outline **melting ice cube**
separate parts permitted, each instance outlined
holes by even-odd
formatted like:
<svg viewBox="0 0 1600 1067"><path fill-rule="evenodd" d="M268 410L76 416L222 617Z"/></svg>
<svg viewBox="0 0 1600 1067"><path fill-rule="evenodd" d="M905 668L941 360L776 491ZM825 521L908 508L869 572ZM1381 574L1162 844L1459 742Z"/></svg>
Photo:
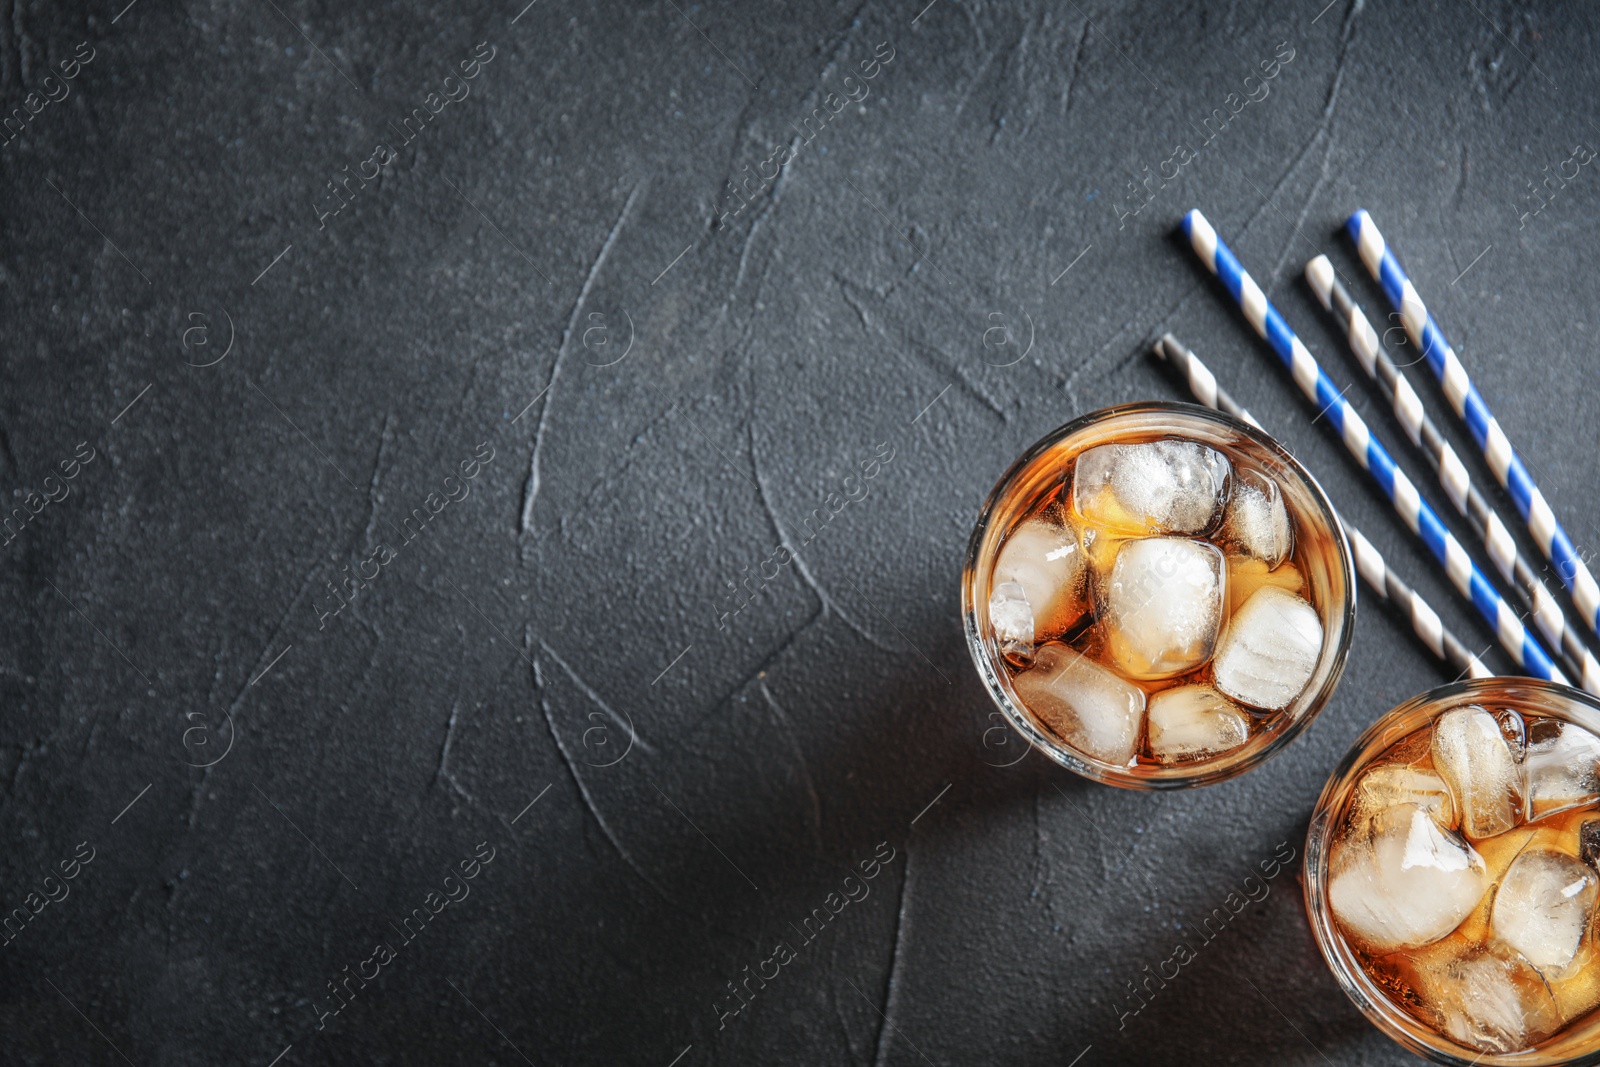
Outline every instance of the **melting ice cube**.
<svg viewBox="0 0 1600 1067"><path fill-rule="evenodd" d="M1229 473L1229 462L1220 452L1192 441L1166 440L1132 444L1107 444L1085 450L1076 460L1072 489L1076 511L1096 526L1136 534L1162 533L1199 534L1209 530L1218 520Z"/></svg>
<svg viewBox="0 0 1600 1067"><path fill-rule="evenodd" d="M1068 743L1089 756L1123 767L1130 763L1140 742L1145 708L1144 692L1063 644L1051 642L1037 648L1033 667L1013 678L1013 689L1029 710Z"/></svg>
<svg viewBox="0 0 1600 1067"><path fill-rule="evenodd" d="M1214 663L1215 685L1224 693L1247 704L1267 710L1283 709L1299 696L1315 670L1323 639L1323 628L1316 609L1302 598L1270 584L1255 592L1230 619L1221 639Z"/></svg>
<svg viewBox="0 0 1600 1067"><path fill-rule="evenodd" d="M1489 886L1485 863L1470 845L1437 824L1425 809L1404 803L1381 812L1367 825L1353 830L1334 845L1330 862L1329 905L1347 935L1380 951L1428 944L1449 934L1473 910Z"/></svg>
<svg viewBox="0 0 1600 1067"><path fill-rule="evenodd" d="M1027 601L1027 594L1018 582L1000 582L989 596L989 624L995 629L995 638L1000 644L1000 653L1026 663L1034 655L1034 609Z"/></svg>
<svg viewBox="0 0 1600 1067"><path fill-rule="evenodd" d="M1086 610L1085 555L1075 532L1045 521L1031 520L1014 529L1000 549L993 573L994 592L991 596L991 621L1002 640L1001 621L994 616L997 597L1011 635L1020 639L1023 631L1020 609L1013 602L1019 597L1029 610L1027 643L1030 647L1035 637L1061 636Z"/></svg>
<svg viewBox="0 0 1600 1067"><path fill-rule="evenodd" d="M1516 710L1511 708L1500 708L1493 713L1514 759L1519 763L1523 760L1528 742L1528 724ZM1556 720L1549 720L1551 726L1557 725Z"/></svg>
<svg viewBox="0 0 1600 1067"><path fill-rule="evenodd" d="M1504 874L1494 897L1491 919L1493 933L1546 975L1557 976L1573 961L1600 890L1595 872L1575 857L1547 848L1528 848L1519 854Z"/></svg>
<svg viewBox="0 0 1600 1067"><path fill-rule="evenodd" d="M1262 473L1248 468L1235 469L1233 485L1220 532L1220 539L1231 548L1247 556L1265 563L1268 570L1275 568L1289 556L1293 543L1291 522L1277 482Z"/></svg>
<svg viewBox="0 0 1600 1067"><path fill-rule="evenodd" d="M1585 729L1552 719L1535 720L1528 732L1528 743L1522 764L1524 811L1526 820L1537 820L1562 811L1600 801L1600 739Z"/></svg>
<svg viewBox="0 0 1600 1067"><path fill-rule="evenodd" d="M1224 585L1223 557L1215 545L1179 538L1160 537L1127 541L1122 545L1110 573L1100 587L1101 612L1100 623L1110 656L1126 676L1142 679L1167 678L1196 667L1212 656L1222 616Z"/></svg>
<svg viewBox="0 0 1600 1067"><path fill-rule="evenodd" d="M1248 736L1248 719L1228 700L1209 686L1191 685L1164 690L1150 698L1147 711L1149 749L1155 758L1167 763L1224 752L1243 744Z"/></svg>
<svg viewBox="0 0 1600 1067"><path fill-rule="evenodd" d="M1014 581L1005 581L994 587L989 604L989 618L1002 654L1025 663L1031 659L1035 636L1034 617L1023 586Z"/></svg>
<svg viewBox="0 0 1600 1067"><path fill-rule="evenodd" d="M1431 771L1399 763L1392 763L1374 767L1366 771L1358 781L1353 801L1355 819L1367 818L1400 804L1411 804L1423 809L1443 828L1456 829L1456 816L1453 798L1444 780Z"/></svg>
<svg viewBox="0 0 1600 1067"><path fill-rule="evenodd" d="M1454 939L1424 953L1407 968L1406 983L1415 993L1419 1008L1431 1018L1435 1026L1460 1044L1484 1052L1512 1052L1529 1047L1553 1034L1563 1023L1546 981L1525 961L1503 950L1460 944Z"/></svg>
<svg viewBox="0 0 1600 1067"><path fill-rule="evenodd" d="M1491 837L1514 827L1521 809L1518 766L1495 717L1480 706L1467 706L1447 711L1435 721L1432 732L1432 754L1435 768L1449 786L1461 817L1461 831L1470 841Z"/></svg>

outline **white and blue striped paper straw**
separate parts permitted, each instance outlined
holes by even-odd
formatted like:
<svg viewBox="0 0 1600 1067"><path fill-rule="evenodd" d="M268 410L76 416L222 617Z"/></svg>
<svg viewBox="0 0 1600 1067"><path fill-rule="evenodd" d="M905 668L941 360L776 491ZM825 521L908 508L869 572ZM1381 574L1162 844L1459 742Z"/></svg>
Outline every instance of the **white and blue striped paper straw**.
<svg viewBox="0 0 1600 1067"><path fill-rule="evenodd" d="M1408 527L1417 534L1464 598L1468 599L1521 670L1536 678L1571 684L1536 638L1522 622L1385 449L1325 375L1313 357L1201 213L1193 209L1183 218L1182 227L1200 260L1217 276L1258 334L1268 342L1307 397L1316 403L1342 438L1349 451L1383 491Z"/></svg>
<svg viewBox="0 0 1600 1067"><path fill-rule="evenodd" d="M1469 523L1501 577L1508 583L1530 610L1541 634L1587 692L1600 696L1600 662L1585 645L1576 626L1569 625L1564 612L1522 554L1508 527L1474 484L1463 462L1427 413L1426 408L1405 375L1384 350L1370 321L1337 277L1328 256L1319 255L1306 264L1305 276L1318 300L1344 328L1353 354L1369 377L1380 386L1405 434L1423 453L1450 502Z"/></svg>
<svg viewBox="0 0 1600 1067"><path fill-rule="evenodd" d="M1523 520L1570 593L1579 615L1590 629L1600 634L1600 587L1468 375L1458 358L1364 208L1351 215L1346 226L1357 244L1360 257L1400 317L1408 335L1421 352L1457 415L1462 419L1500 485L1506 488Z"/></svg>

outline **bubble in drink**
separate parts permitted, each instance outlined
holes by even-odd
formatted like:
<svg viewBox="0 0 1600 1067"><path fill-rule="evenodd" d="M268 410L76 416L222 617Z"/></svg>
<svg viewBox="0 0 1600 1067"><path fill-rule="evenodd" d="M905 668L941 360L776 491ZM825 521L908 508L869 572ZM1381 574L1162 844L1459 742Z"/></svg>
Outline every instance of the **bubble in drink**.
<svg viewBox="0 0 1600 1067"><path fill-rule="evenodd" d="M1209 543L1173 537L1158 537L1125 541L1121 546L1107 580L1101 586L1100 620L1109 657L1125 677L1145 680L1169 678L1192 670L1211 657L1224 611L1224 559L1219 549Z"/></svg>
<svg viewBox="0 0 1600 1067"><path fill-rule="evenodd" d="M1093 526L1135 534L1201 534L1213 528L1220 514L1230 469L1229 461L1218 451L1190 440L1162 440L1130 444L1109 444L1090 448L1078 457L1073 479L1074 509Z"/></svg>

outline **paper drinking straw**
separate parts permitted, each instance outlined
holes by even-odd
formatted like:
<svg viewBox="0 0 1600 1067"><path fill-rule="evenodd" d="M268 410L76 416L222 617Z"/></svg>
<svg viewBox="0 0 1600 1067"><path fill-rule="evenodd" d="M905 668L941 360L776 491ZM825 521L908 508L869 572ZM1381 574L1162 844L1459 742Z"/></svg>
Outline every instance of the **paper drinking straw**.
<svg viewBox="0 0 1600 1067"><path fill-rule="evenodd" d="M1500 485L1507 489L1521 517L1568 590L1580 617L1589 628L1600 634L1600 587L1474 385L1456 354L1418 296L1415 289L1364 208L1352 214L1346 224L1370 273L1380 284L1414 344L1419 348L1457 415L1462 419Z"/></svg>
<svg viewBox="0 0 1600 1067"><path fill-rule="evenodd" d="M1425 410L1423 402L1380 343L1377 332L1337 277L1330 260L1321 254L1306 265L1305 277L1322 306L1331 312L1344 329L1353 353L1366 373L1379 385L1406 435L1419 446L1453 505L1469 522L1502 577L1517 590L1546 639L1555 646L1566 668L1582 678L1583 689L1600 696L1600 663L1588 649L1574 626L1569 626L1563 610L1521 554L1508 527L1475 486L1465 466Z"/></svg>
<svg viewBox="0 0 1600 1067"><path fill-rule="evenodd" d="M1417 636L1432 653L1454 669L1473 678L1489 677L1493 672L1445 626L1434 609L1388 567L1382 556L1356 527L1341 517L1340 522L1353 551L1357 570L1378 596L1388 601L1409 619ZM1202 404L1222 411L1261 429L1259 422L1216 383L1216 379L1195 354L1168 332L1154 346L1155 354L1170 364L1184 376L1193 394Z"/></svg>
<svg viewBox="0 0 1600 1067"><path fill-rule="evenodd" d="M1306 348L1200 212L1192 209L1183 219L1183 228L1199 258L1221 281L1259 335L1266 339L1307 397L1317 403L1342 438L1348 450L1384 492L1406 524L1420 538L1463 597L1469 600L1520 669L1533 677L1570 684L1533 633L1528 632L1510 605L1506 602L1362 420L1345 401Z"/></svg>

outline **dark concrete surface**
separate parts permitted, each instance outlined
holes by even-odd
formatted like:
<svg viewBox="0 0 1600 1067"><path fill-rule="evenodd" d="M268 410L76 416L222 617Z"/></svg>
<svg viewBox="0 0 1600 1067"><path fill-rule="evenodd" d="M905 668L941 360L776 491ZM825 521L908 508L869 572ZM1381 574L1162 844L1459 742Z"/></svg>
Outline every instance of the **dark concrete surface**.
<svg viewBox="0 0 1600 1067"><path fill-rule="evenodd" d="M9 509L55 496L4 545L0 672L0 903L32 915L0 952L0 1062L20 1064L1398 1064L1410 1061L1345 1001L1309 937L1294 863L1209 943L1195 929L1259 865L1299 847L1314 795L1354 735L1386 708L1448 678L1389 611L1367 599L1342 687L1307 735L1263 768L1224 786L1156 796L1092 786L1001 740L960 638L956 584L978 502L1016 453L1060 422L1110 403L1183 395L1146 349L1167 328L1197 350L1476 649L1493 637L1467 614L1172 232L1183 210L1201 207L1411 470L1426 479L1298 276L1325 249L1375 317L1385 310L1338 227L1353 208L1371 209L1579 542L1600 545L1594 368L1598 178L1587 164L1535 215L1529 187L1596 142L1598 14L1583 4L1006 4L477 3L462 5L97 0L93 5L14 2L0 21L0 97L27 120L2 149L0 467ZM1128 991L1182 942L1198 957L1139 1010ZM807 943L798 926L830 903L842 909ZM762 970L745 1007L728 986Z"/></svg>

